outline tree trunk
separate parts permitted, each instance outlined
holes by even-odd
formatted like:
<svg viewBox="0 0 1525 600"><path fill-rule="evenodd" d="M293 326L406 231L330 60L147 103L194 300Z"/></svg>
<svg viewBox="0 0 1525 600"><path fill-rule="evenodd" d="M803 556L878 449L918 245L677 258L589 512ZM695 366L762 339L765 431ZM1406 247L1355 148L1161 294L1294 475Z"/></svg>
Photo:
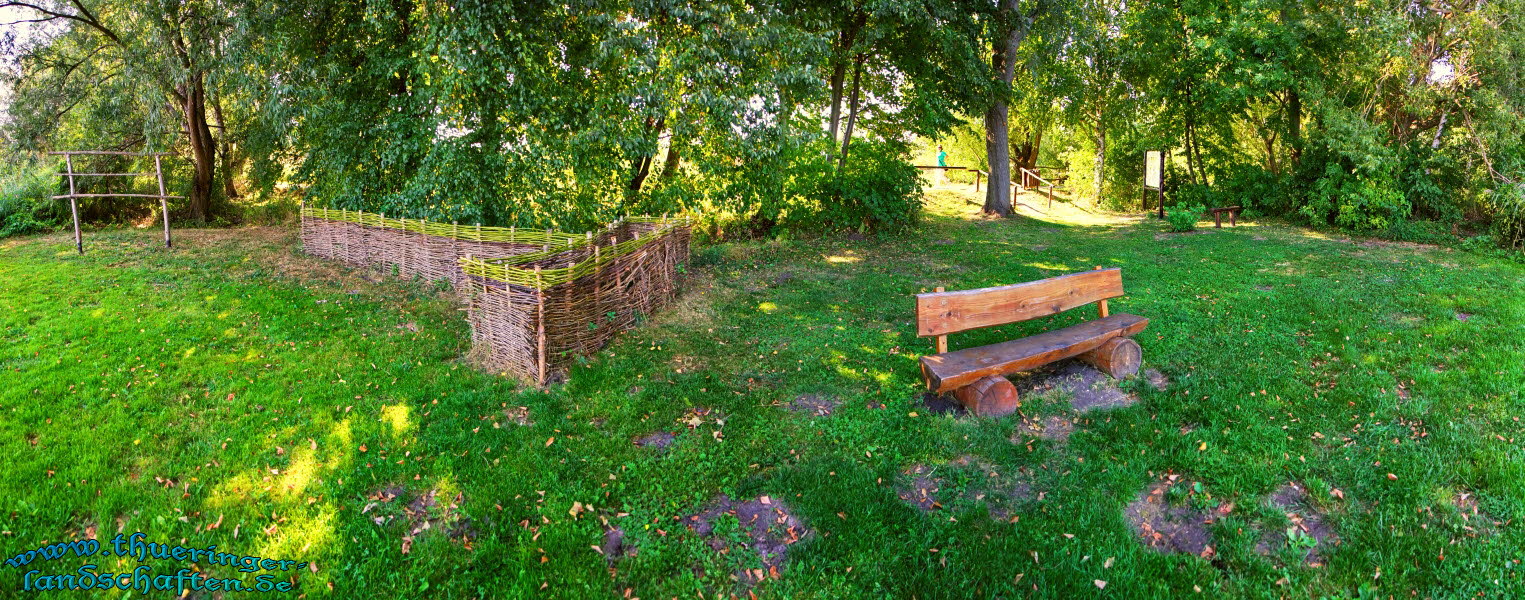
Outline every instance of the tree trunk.
<svg viewBox="0 0 1525 600"><path fill-rule="evenodd" d="M681 147L683 143L674 129L674 135L670 138L668 151L659 178L664 181L669 180L675 176L680 165L681 157Z"/></svg>
<svg viewBox="0 0 1525 600"><path fill-rule="evenodd" d="M859 107L861 77L865 55L859 54L855 59L854 72L849 111L845 128L838 168L839 172L844 169Z"/></svg>
<svg viewBox="0 0 1525 600"><path fill-rule="evenodd" d="M1034 125L1030 123L1029 128L1025 141L1013 147L1011 159L1017 167L1031 169L1035 168L1041 148L1041 143L1046 127L1042 125Z"/></svg>
<svg viewBox="0 0 1525 600"><path fill-rule="evenodd" d="M866 14L860 13L844 22L833 56L833 70L830 81L831 91L831 102L829 120L829 128L833 144L837 144L841 118L841 104L843 97L847 62L855 45L858 32L866 23Z"/></svg>
<svg viewBox="0 0 1525 600"><path fill-rule="evenodd" d="M1287 108L1288 128L1288 134L1287 141L1290 148L1290 161L1294 168L1299 163L1302 152L1302 141L1301 130L1302 108L1300 96L1296 89L1289 89L1288 94Z"/></svg>
<svg viewBox="0 0 1525 600"><path fill-rule="evenodd" d="M1008 135L1008 110L1005 100L997 100L987 111L984 118L987 154L990 170L986 197L982 212L993 215L1009 216L1013 213L1010 194L1011 172Z"/></svg>
<svg viewBox="0 0 1525 600"><path fill-rule="evenodd" d="M207 120L204 76L196 73L182 88L180 95L183 100L182 108L186 121L188 139L190 143L193 166L193 177L189 200L190 218L195 221L206 221L211 215L211 203L215 174L216 148Z"/></svg>
<svg viewBox="0 0 1525 600"><path fill-rule="evenodd" d="M655 152L639 157L634 164L634 172L628 189L633 192L639 192L645 180L649 175ZM653 125L648 119L648 131L654 131L658 139L665 128L665 114L658 116Z"/></svg>
<svg viewBox="0 0 1525 600"><path fill-rule="evenodd" d="M234 182L234 146L224 118L219 99L212 103L213 115L220 133L219 140L219 155L221 159L221 168L225 197L230 199L239 197Z"/></svg>
<svg viewBox="0 0 1525 600"><path fill-rule="evenodd" d="M1105 156L1107 139L1104 118L1104 112L1099 106L1096 112L1095 137L1096 145L1094 163L1094 170L1095 200L1099 203L1102 198L1105 170Z"/></svg>
<svg viewBox="0 0 1525 600"><path fill-rule="evenodd" d="M1013 213L1010 193L1011 171L1008 119L1008 109L1004 88L986 112L985 117L987 158L990 168L989 186L982 211L987 214L1009 216ZM1003 36L997 36L992 43L992 67L1008 90L1015 76L1016 51L1030 29L1032 21L1043 8L1044 3L1040 0L1034 8L1034 13L1024 18L1017 14L1017 0L1001 0L999 9L1002 17L997 21L1012 26ZM1020 18L1021 23L1012 23Z"/></svg>

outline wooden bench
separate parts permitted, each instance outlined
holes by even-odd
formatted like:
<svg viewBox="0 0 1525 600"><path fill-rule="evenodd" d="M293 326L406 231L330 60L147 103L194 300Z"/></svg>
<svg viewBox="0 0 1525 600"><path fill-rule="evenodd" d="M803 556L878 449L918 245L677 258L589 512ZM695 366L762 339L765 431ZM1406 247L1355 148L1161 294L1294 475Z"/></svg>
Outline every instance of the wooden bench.
<svg viewBox="0 0 1525 600"><path fill-rule="evenodd" d="M1239 206L1231 206L1227 207L1214 208L1209 211L1213 216L1215 220L1215 228L1221 228L1221 219L1223 213L1229 213L1231 226L1236 226L1237 216L1243 207Z"/></svg>
<svg viewBox="0 0 1525 600"><path fill-rule="evenodd" d="M1130 337L1145 329L1149 319L1129 314L1109 314L1107 300L1124 295L1120 268L1104 269L1098 266L1095 270L1013 285L949 292L938 286L935 292L916 295L918 337L936 337L936 353L919 359L929 392L940 393L952 392L971 413L982 416L996 416L1013 413L1019 404L1016 389L1003 375L1033 369L1065 358L1078 357L1118 379L1137 373L1141 360L1141 349ZM1099 319L1011 341L949 352L947 334L1019 322L1059 313L1095 302L1099 309Z"/></svg>

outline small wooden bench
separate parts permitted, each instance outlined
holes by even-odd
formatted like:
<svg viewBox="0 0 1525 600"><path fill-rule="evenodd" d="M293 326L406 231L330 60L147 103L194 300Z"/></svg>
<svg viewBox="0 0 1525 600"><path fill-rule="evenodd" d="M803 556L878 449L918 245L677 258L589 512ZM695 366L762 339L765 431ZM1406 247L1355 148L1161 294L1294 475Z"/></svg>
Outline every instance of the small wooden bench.
<svg viewBox="0 0 1525 600"><path fill-rule="evenodd" d="M1241 206L1231 206L1227 207L1214 208L1209 211L1213 216L1215 220L1215 228L1221 228L1222 213L1229 213L1231 226L1236 226L1236 219L1242 208Z"/></svg>
<svg viewBox="0 0 1525 600"><path fill-rule="evenodd" d="M1129 314L1109 314L1107 300L1124 295L1120 268L1094 270L1008 286L949 292L938 286L935 292L916 295L918 337L936 337L936 353L919 359L929 392L938 393L952 392L969 411L979 416L996 416L1013 413L1018 405L1017 391L1003 375L1033 369L1065 358L1078 357L1118 379L1137 373L1141 360L1141 349L1130 337L1145 329L1149 319ZM949 352L947 334L1023 321L1053 315L1094 302L1098 304L1099 319L1011 341Z"/></svg>

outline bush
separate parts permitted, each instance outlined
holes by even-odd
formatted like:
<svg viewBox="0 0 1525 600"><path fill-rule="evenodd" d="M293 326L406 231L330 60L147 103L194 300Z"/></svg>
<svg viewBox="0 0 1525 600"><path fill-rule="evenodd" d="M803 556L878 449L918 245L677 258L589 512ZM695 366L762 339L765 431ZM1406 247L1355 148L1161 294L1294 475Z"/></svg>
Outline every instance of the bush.
<svg viewBox="0 0 1525 600"><path fill-rule="evenodd" d="M833 176L823 178L817 197L821 207L814 220L824 230L894 231L907 229L916 223L922 206L922 181L916 168L908 162L902 144L862 140L854 143L845 169Z"/></svg>
<svg viewBox="0 0 1525 600"><path fill-rule="evenodd" d="M1203 204L1196 203L1184 205L1180 204L1167 208L1166 218L1171 232L1186 232L1193 231L1199 218L1206 210Z"/></svg>
<svg viewBox="0 0 1525 600"><path fill-rule="evenodd" d="M1240 205L1247 211L1256 210L1261 214L1283 213L1292 210L1296 203L1290 176L1273 174L1259 165L1247 164L1237 164L1229 167L1215 180L1213 188L1215 203L1204 203L1210 207Z"/></svg>
<svg viewBox="0 0 1525 600"><path fill-rule="evenodd" d="M1514 249L1525 248L1525 185L1517 184L1501 184L1498 188L1488 191L1485 195L1492 222L1492 237L1499 245Z"/></svg>
<svg viewBox="0 0 1525 600"><path fill-rule="evenodd" d="M1313 182L1306 204L1299 209L1299 213L1313 224L1329 224L1356 231L1376 231L1386 229L1394 222L1406 219L1410 212L1410 203L1390 177L1365 177L1349 173L1337 163L1327 163L1324 175Z"/></svg>
<svg viewBox="0 0 1525 600"><path fill-rule="evenodd" d="M14 172L0 178L0 237L38 233L50 230L58 225L53 215L56 211L51 197L57 181L55 174L33 169Z"/></svg>

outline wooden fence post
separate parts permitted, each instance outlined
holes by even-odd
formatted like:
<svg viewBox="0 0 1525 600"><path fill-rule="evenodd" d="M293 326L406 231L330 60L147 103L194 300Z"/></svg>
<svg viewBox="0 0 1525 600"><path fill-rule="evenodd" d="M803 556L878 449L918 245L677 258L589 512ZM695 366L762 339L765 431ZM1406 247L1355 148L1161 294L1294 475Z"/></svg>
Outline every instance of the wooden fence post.
<svg viewBox="0 0 1525 600"><path fill-rule="evenodd" d="M541 274L541 267L537 264L534 269L536 285L537 312L538 348L538 374L537 385L544 386L546 382L546 333L545 324L544 291Z"/></svg>
<svg viewBox="0 0 1525 600"><path fill-rule="evenodd" d="M162 171L161 157L156 154L154 158L155 162L156 175L161 203L161 210L163 214L164 239L166 248L172 247L168 212L166 191Z"/></svg>
<svg viewBox="0 0 1525 600"><path fill-rule="evenodd" d="M75 180L72 165L72 155L65 152L66 164L66 171L69 184L69 189L71 209L76 247L79 254L83 254L81 235L77 204Z"/></svg>

